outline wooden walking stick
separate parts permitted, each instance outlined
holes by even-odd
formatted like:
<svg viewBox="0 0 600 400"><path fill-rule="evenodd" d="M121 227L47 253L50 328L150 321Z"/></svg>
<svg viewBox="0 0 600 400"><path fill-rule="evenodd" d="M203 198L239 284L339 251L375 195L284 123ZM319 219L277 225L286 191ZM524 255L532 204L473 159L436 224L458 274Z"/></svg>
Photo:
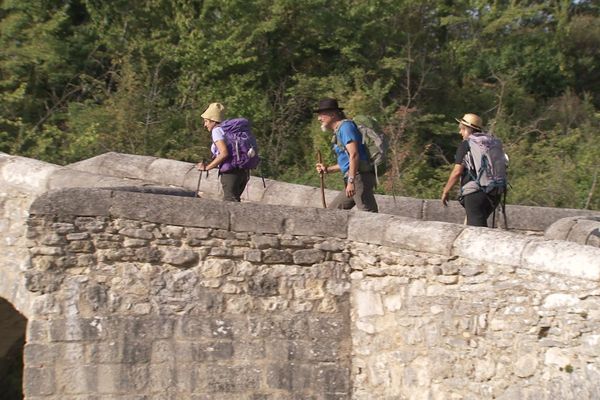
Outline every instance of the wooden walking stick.
<svg viewBox="0 0 600 400"><path fill-rule="evenodd" d="M327 208L326 203L324 189L324 174L322 170L320 173L320 185L322 202L323 208ZM320 150L317 151L317 155L318 163L322 165L322 156Z"/></svg>

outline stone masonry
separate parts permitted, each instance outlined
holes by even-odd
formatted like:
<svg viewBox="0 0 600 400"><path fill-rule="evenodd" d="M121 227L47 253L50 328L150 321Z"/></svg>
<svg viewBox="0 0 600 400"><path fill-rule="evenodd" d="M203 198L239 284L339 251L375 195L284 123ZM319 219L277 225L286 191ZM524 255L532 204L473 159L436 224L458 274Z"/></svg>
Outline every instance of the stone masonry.
<svg viewBox="0 0 600 400"><path fill-rule="evenodd" d="M598 247L493 229L473 228L446 222L426 221L401 216L252 203L230 204L195 197L180 188L153 187L115 177L94 179L79 170L72 175L52 167L27 168L20 177L10 173L16 166L0 157L1 230L6 238L0 243L1 295L28 319L24 359L24 392L26 400L287 399L596 399L600 397L600 253ZM87 181L111 188L81 188Z"/></svg>

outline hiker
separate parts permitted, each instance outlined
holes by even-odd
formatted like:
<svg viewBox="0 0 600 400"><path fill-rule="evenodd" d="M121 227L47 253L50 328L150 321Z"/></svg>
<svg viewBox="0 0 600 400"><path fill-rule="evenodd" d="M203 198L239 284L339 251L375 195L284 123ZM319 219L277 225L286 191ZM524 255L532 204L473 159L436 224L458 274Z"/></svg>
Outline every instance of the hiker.
<svg viewBox="0 0 600 400"><path fill-rule="evenodd" d="M365 172L359 171L359 164L369 165L369 157L360 132L355 123L347 119L342 108L338 107L337 99L327 98L320 101L317 109L312 111L317 114L323 131L331 130L336 134L333 149L337 157L337 164L328 166L323 163L316 163L316 169L318 173L342 172L345 185L345 189L329 204L327 208L338 209L350 209L356 205L359 210L373 212L378 212L378 207L373 192L376 180L374 172L368 168Z"/></svg>
<svg viewBox="0 0 600 400"><path fill-rule="evenodd" d="M500 195L497 190L491 190L489 193L481 187L477 178L479 174L476 170L473 154L470 145L470 140L481 138L490 138L483 131L481 118L475 114L467 113L460 119L455 118L459 125L459 130L463 140L456 151L454 167L443 190L441 198L443 205L447 206L449 195L449 191L460 179L461 193L459 200L465 209L467 220L467 225L487 227L487 219L496 208L500 200Z"/></svg>
<svg viewBox="0 0 600 400"><path fill-rule="evenodd" d="M249 169L235 168L225 171L220 168L231 156L226 143L225 133L219 124L224 121L225 111L225 107L220 103L211 103L201 116L204 120L204 127L211 133L212 141L211 151L214 158L210 163L206 164L203 162L197 163L197 169L201 171L208 171L212 169L219 168L219 174L223 192L223 200L240 202L241 196L249 180Z"/></svg>

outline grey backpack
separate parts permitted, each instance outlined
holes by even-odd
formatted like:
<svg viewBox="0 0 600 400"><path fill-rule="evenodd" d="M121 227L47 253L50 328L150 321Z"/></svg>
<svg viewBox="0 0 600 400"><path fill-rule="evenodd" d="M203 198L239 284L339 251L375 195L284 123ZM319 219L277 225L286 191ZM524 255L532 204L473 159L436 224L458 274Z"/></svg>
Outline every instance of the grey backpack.
<svg viewBox="0 0 600 400"><path fill-rule="evenodd" d="M467 170L472 180L466 184L461 189L461 194L466 195L480 190L486 193L500 194L505 192L508 184L507 177L507 162L508 158L504 152L501 140L496 137L485 133L471 135L468 140L469 148L468 157L466 157Z"/></svg>

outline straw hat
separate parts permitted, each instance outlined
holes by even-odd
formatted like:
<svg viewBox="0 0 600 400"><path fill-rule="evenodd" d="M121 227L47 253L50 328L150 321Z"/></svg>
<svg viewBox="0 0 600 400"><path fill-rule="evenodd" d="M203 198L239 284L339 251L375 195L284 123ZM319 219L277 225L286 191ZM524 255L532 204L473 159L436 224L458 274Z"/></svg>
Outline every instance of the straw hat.
<svg viewBox="0 0 600 400"><path fill-rule="evenodd" d="M323 111L336 110L343 110L343 108L340 108L336 99L330 98L326 98L319 101L319 104L317 109L313 110L313 113L318 113Z"/></svg>
<svg viewBox="0 0 600 400"><path fill-rule="evenodd" d="M225 111L225 107L220 103L211 103L201 116L202 118L217 122L222 122L224 119Z"/></svg>
<svg viewBox="0 0 600 400"><path fill-rule="evenodd" d="M466 113L461 119L457 119L455 118L456 121L468 127L481 131L483 130L483 125L482 120L478 115L470 113Z"/></svg>

